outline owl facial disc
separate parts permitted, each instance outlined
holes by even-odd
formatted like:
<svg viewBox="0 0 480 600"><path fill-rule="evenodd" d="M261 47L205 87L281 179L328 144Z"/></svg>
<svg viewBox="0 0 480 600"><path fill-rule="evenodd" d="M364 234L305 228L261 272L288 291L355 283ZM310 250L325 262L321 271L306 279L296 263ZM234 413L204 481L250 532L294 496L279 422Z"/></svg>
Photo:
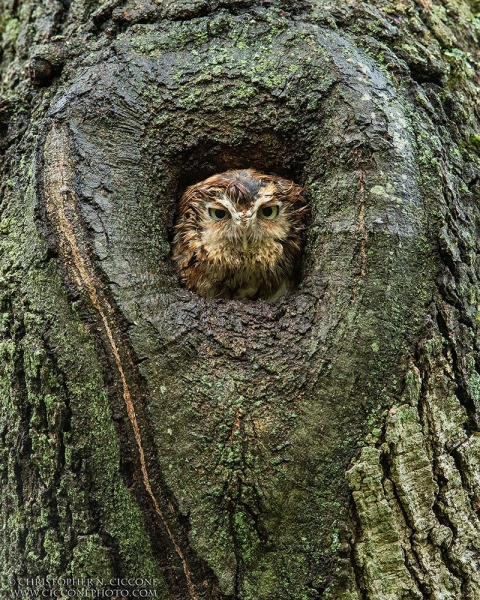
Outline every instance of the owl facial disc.
<svg viewBox="0 0 480 600"><path fill-rule="evenodd" d="M180 201L177 214L172 252L172 256L181 284L188 289L204 297L248 300L259 299L273 300L293 289L302 247L302 234L307 207L300 185L288 180L248 169L240 171L228 171L209 178L187 189Z"/></svg>

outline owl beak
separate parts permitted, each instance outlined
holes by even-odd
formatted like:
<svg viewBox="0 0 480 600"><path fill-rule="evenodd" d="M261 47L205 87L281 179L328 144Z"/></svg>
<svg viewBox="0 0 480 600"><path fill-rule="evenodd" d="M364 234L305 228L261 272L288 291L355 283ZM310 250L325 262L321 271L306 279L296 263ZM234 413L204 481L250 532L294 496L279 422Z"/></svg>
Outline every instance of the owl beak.
<svg viewBox="0 0 480 600"><path fill-rule="evenodd" d="M243 231L243 235L241 236L242 246L244 251L246 251L248 247L248 237L247 232L251 224L252 218L252 210L247 211L242 213L241 218L240 226Z"/></svg>

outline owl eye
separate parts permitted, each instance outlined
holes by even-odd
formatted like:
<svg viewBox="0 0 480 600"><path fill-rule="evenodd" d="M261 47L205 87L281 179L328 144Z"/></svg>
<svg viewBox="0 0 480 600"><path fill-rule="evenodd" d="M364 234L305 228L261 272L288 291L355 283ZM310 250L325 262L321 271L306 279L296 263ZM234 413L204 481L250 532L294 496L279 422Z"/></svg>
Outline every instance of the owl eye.
<svg viewBox="0 0 480 600"><path fill-rule="evenodd" d="M208 209L209 216L214 220L218 221L224 219L227 215L227 211L222 209L214 208L212 208L212 207Z"/></svg>
<svg viewBox="0 0 480 600"><path fill-rule="evenodd" d="M271 220L275 219L277 216L279 211L279 207L276 205L272 205L274 206L269 206L265 207L260 210L260 214L264 219Z"/></svg>

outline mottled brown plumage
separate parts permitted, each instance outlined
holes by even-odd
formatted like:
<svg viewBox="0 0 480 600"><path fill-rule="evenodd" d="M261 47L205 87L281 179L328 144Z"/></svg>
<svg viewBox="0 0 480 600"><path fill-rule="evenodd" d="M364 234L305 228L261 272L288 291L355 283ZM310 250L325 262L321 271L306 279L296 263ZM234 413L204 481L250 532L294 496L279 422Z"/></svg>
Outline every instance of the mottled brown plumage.
<svg viewBox="0 0 480 600"><path fill-rule="evenodd" d="M172 256L182 285L204 297L249 300L260 298L273 301L290 290L293 286L302 246L302 233L307 206L302 195L302 188L294 182L248 169L227 172L215 175L187 189L180 201L176 221Z"/></svg>

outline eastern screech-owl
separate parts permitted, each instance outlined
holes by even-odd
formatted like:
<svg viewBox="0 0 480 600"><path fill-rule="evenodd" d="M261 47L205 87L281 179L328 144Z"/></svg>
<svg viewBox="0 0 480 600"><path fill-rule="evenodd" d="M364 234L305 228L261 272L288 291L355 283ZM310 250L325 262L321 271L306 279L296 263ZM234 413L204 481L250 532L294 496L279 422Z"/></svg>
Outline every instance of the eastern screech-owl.
<svg viewBox="0 0 480 600"><path fill-rule="evenodd" d="M302 194L302 187L291 181L249 170L233 170L213 176L188 188L179 202L173 245L173 259L182 285L204 297L249 300L260 298L273 301L290 290L293 286L302 246L302 233L307 206Z"/></svg>

